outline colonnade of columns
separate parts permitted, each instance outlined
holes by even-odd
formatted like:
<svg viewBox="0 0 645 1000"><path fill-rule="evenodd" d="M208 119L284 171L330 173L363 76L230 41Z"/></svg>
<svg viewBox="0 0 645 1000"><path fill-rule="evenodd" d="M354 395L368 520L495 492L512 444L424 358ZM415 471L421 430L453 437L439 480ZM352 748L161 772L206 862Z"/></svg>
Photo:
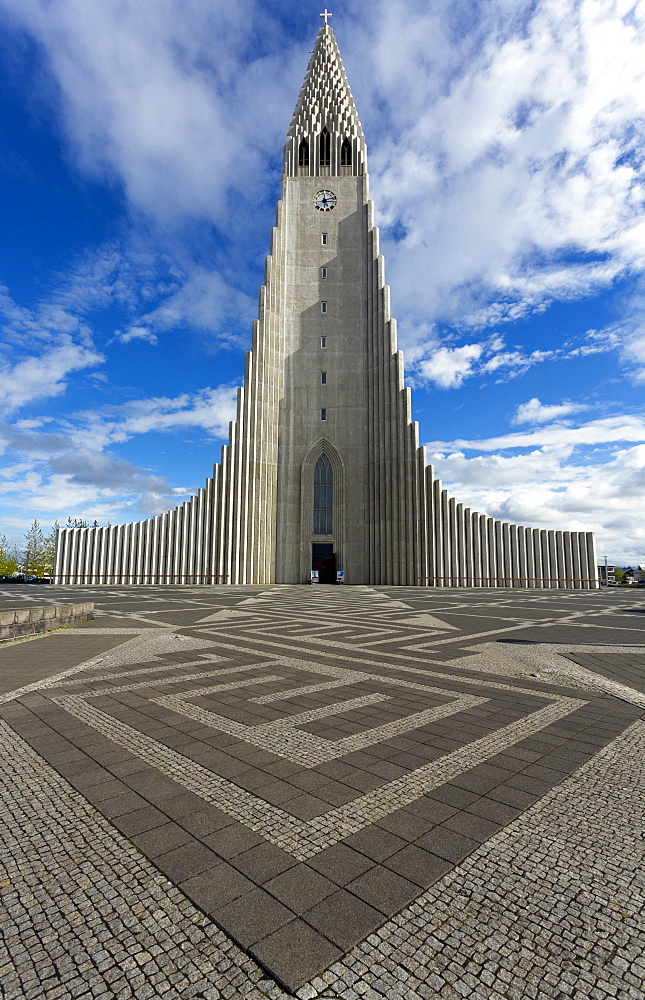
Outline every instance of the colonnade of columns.
<svg viewBox="0 0 645 1000"><path fill-rule="evenodd" d="M420 510L415 553L417 586L462 587L595 589L599 586L594 534L590 532L557 531L522 526L494 519L456 501L434 476L432 466L426 466L420 500L426 511ZM226 452L223 465L215 466L215 474L193 498L169 512L143 521L124 525L90 528L64 528L59 531L54 574L54 583L85 584L223 584L259 581L245 580L234 543L234 511L226 499L228 491L223 486L223 470L226 466Z"/></svg>
<svg viewBox="0 0 645 1000"><path fill-rule="evenodd" d="M595 589L599 586L594 533L559 531L522 526L498 520L474 510L455 500L434 476L432 466L425 468L425 498L426 518L421 540L421 555L418 579L420 585L439 587L501 587Z"/></svg>

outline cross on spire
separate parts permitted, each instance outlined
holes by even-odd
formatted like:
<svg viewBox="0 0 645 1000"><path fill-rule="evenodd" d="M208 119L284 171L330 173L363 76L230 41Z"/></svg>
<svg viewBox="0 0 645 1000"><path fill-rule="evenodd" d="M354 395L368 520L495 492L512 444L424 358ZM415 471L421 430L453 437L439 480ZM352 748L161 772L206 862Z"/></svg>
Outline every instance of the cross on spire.
<svg viewBox="0 0 645 1000"><path fill-rule="evenodd" d="M328 11L326 7L325 11L319 15L320 17L325 19L325 26L327 26L328 22L328 18L333 16L333 14L329 12Z"/></svg>

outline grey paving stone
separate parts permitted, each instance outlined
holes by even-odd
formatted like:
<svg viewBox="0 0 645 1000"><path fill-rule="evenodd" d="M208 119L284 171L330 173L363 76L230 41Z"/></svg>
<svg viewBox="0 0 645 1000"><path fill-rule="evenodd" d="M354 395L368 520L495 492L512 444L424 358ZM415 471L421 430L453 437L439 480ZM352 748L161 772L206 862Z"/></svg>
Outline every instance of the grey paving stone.
<svg viewBox="0 0 645 1000"><path fill-rule="evenodd" d="M349 847L360 852L376 862L381 862L405 846L407 842L405 838L394 835L380 826L371 825L347 838L344 843Z"/></svg>
<svg viewBox="0 0 645 1000"><path fill-rule="evenodd" d="M229 860L262 843L262 837L240 823L233 822L204 837L204 842L212 849L223 858Z"/></svg>
<svg viewBox="0 0 645 1000"><path fill-rule="evenodd" d="M514 777L513 772L489 765L481 765L464 772L452 780L459 787L467 791L480 795L485 794L493 788L508 780L509 784Z"/></svg>
<svg viewBox="0 0 645 1000"><path fill-rule="evenodd" d="M474 841L481 843L498 831L503 824L494 820L488 819L474 813L464 810L452 816L443 823L442 829L454 831Z"/></svg>
<svg viewBox="0 0 645 1000"><path fill-rule="evenodd" d="M481 797L464 809L464 813L473 813L502 827L517 817L522 810L520 807L508 805L491 798L485 797Z"/></svg>
<svg viewBox="0 0 645 1000"><path fill-rule="evenodd" d="M181 889L199 908L210 914L221 908L232 900L249 893L255 888L255 884L225 862L219 865L211 867L180 883Z"/></svg>
<svg viewBox="0 0 645 1000"><path fill-rule="evenodd" d="M290 868L295 867L296 863L295 859L279 848L271 844L265 843L260 843L246 851L236 855L232 860L236 867L256 883L262 884Z"/></svg>
<svg viewBox="0 0 645 1000"><path fill-rule="evenodd" d="M264 883L264 888L296 914L301 914L323 899L337 891L338 886L307 865L300 864L286 870L276 877Z"/></svg>
<svg viewBox="0 0 645 1000"><path fill-rule="evenodd" d="M200 803L200 808L187 814L183 813L178 817L178 824L192 835L196 837L205 837L223 828L231 825L231 820L226 814L212 807L204 807L204 803Z"/></svg>
<svg viewBox="0 0 645 1000"><path fill-rule="evenodd" d="M444 875L453 867L453 862L440 857L411 844L384 861L384 866L425 889Z"/></svg>
<svg viewBox="0 0 645 1000"><path fill-rule="evenodd" d="M534 803L539 796L537 793L524 791L507 783L504 783L490 790L487 797L505 804L522 809L526 808Z"/></svg>
<svg viewBox="0 0 645 1000"><path fill-rule="evenodd" d="M115 795L96 803L103 815L113 820L121 816L146 807L146 801L135 793L127 790L124 794Z"/></svg>
<svg viewBox="0 0 645 1000"><path fill-rule="evenodd" d="M309 865L340 886L345 885L361 874L373 867L373 861L360 852L349 847L345 844L339 843L316 855L309 861Z"/></svg>
<svg viewBox="0 0 645 1000"><path fill-rule="evenodd" d="M441 823L457 811L456 807L447 804L429 796L424 795L410 803L406 808L408 812L423 818L431 825L435 825Z"/></svg>
<svg viewBox="0 0 645 1000"><path fill-rule="evenodd" d="M290 991L296 990L315 977L341 956L342 950L304 921L296 919L265 938L251 948L251 954L263 965L269 968L274 976Z"/></svg>
<svg viewBox="0 0 645 1000"><path fill-rule="evenodd" d="M423 833L427 831L429 823L427 819L419 816L407 809L400 809L393 812L388 816L378 821L379 827L409 842L414 840Z"/></svg>
<svg viewBox="0 0 645 1000"><path fill-rule="evenodd" d="M197 843L189 834L174 822L167 822L163 825L151 828L131 836L132 842L149 857L153 858L190 843Z"/></svg>
<svg viewBox="0 0 645 1000"><path fill-rule="evenodd" d="M347 890L364 900L387 916L399 910L419 894L418 885L405 878L389 867L377 866L355 879L346 886Z"/></svg>
<svg viewBox="0 0 645 1000"><path fill-rule="evenodd" d="M459 787L451 782L447 782L432 791L428 796L429 799L460 809L465 807L474 801L479 797L478 793Z"/></svg>
<svg viewBox="0 0 645 1000"><path fill-rule="evenodd" d="M329 810L329 803L312 795L304 794L290 799L283 803L283 807L292 815L300 819L308 820L321 815Z"/></svg>
<svg viewBox="0 0 645 1000"><path fill-rule="evenodd" d="M215 852L211 851L204 845L198 842L192 842L155 857L155 863L174 883L180 883L211 868L221 865L221 859Z"/></svg>
<svg viewBox="0 0 645 1000"><path fill-rule="evenodd" d="M474 850L478 845L477 841L447 829L443 826L438 826L419 838L416 844L423 849L455 863L460 861Z"/></svg>
<svg viewBox="0 0 645 1000"><path fill-rule="evenodd" d="M125 835L129 837L167 824L168 818L164 813L152 806L146 805L142 807L126 813L117 817L112 817L112 821L117 828Z"/></svg>
<svg viewBox="0 0 645 1000"><path fill-rule="evenodd" d="M220 909L212 911L212 916L242 947L247 948L266 937L293 920L293 912L266 891L257 888L225 905Z"/></svg>
<svg viewBox="0 0 645 1000"><path fill-rule="evenodd" d="M303 915L305 921L344 951L365 938L383 922L384 918L382 913L354 895L340 888L337 892L318 903Z"/></svg>

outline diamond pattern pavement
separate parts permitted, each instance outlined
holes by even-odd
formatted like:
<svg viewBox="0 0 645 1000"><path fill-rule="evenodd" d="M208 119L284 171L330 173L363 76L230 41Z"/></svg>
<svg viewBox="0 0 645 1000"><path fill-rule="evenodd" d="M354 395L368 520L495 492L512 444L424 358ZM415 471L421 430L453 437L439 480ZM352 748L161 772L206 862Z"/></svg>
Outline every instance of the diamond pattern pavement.
<svg viewBox="0 0 645 1000"><path fill-rule="evenodd" d="M574 592L515 592L313 587L137 588L56 588L55 600L96 600L96 619L84 626L0 649L4 691L0 713L20 746L30 747L77 794L231 941L288 991L315 997L313 982L453 875L497 838L624 734L643 715L643 621L638 595ZM0 591L0 603L33 598L33 587Z"/></svg>

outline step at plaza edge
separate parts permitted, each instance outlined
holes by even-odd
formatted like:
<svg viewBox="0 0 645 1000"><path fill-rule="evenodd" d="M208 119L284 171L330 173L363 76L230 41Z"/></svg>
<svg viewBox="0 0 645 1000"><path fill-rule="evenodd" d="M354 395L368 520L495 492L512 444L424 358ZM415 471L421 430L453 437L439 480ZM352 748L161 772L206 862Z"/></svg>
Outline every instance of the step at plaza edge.
<svg viewBox="0 0 645 1000"><path fill-rule="evenodd" d="M78 584L295 584L308 582L316 565L321 582L334 582L341 572L347 584L512 587L598 587L593 533L544 530L502 522L464 506L443 489L420 446L396 334L369 188L365 139L334 35L326 17L317 37L286 140L282 184L250 351L246 356L244 385L238 392L237 416L212 477L189 501L162 515L126 525L83 529L63 528L58 534L54 582Z"/></svg>

